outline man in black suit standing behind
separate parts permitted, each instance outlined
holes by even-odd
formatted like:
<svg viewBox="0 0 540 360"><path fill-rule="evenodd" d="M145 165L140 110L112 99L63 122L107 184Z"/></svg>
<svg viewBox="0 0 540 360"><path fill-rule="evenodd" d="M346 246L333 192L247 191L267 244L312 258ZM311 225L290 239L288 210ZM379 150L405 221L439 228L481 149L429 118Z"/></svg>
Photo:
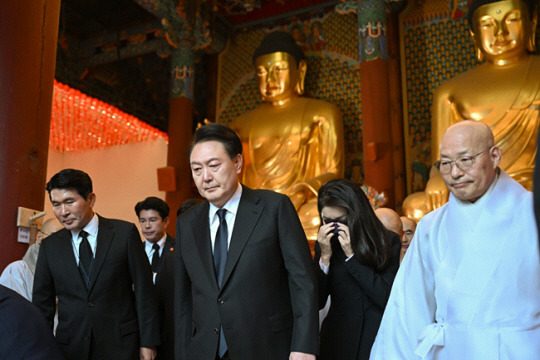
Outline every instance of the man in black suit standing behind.
<svg viewBox="0 0 540 360"><path fill-rule="evenodd" d="M53 176L47 184L46 188L53 206L53 212L65 228L50 236L42 242L36 266L33 293L33 302L44 314L52 329L57 297L58 301L58 325L55 337L67 360L154 359L156 354L155 346L159 344L159 325L156 295L152 283L152 272L137 229L134 224L123 221L103 218L94 213L93 208L96 198L89 175L79 170L65 169Z"/></svg>
<svg viewBox="0 0 540 360"><path fill-rule="evenodd" d="M159 271L161 267L163 257L168 253L174 251L175 239L165 232L169 222L169 213L170 209L167 203L162 199L155 197L149 197L144 200L137 203L135 207L135 211L139 220L140 227L145 240L144 245L146 253L151 264L151 267L154 274L154 282L155 284L156 275Z"/></svg>
<svg viewBox="0 0 540 360"><path fill-rule="evenodd" d="M241 185L238 180L243 162L241 142L235 132L222 124L207 124L196 132L189 154L193 179L200 193L207 201L195 207L177 220L177 242L175 261L175 300L176 360L210 360L221 359L244 360L314 360L318 350L318 314L316 278L307 241L294 207L287 196L266 190L253 190Z"/></svg>

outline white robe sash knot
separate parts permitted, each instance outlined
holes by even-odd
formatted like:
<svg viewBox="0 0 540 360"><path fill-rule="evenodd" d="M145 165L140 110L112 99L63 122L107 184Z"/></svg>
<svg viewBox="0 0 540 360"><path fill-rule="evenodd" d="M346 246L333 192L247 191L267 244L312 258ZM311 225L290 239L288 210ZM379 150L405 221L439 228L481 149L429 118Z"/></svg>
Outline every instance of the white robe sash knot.
<svg viewBox="0 0 540 360"><path fill-rule="evenodd" d="M423 359L429 359L432 357L427 357L431 349L435 346L441 346L441 347L445 345L445 335L446 323L441 323L436 322L431 324L424 327L420 333L418 340L420 342L415 351L415 354L419 356Z"/></svg>

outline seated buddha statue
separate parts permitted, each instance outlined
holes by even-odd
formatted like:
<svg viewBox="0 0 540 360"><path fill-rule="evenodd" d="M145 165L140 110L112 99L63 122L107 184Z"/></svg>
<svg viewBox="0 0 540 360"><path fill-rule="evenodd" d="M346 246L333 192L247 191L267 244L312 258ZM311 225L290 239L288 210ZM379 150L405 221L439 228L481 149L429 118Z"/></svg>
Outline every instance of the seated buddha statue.
<svg viewBox="0 0 540 360"><path fill-rule="evenodd" d="M433 161L438 160L440 155L439 146L442 135L447 127L461 120L470 119L484 122L490 126L494 134L497 146L502 149L502 159L500 167L527 189L532 191L532 181L536 152L536 136L539 122L540 104L540 57L531 54L535 49L536 11L534 7L535 0L474 0L470 8L468 17L471 34L474 42L477 59L484 63L449 80L441 85L434 95L431 126L432 135L431 154ZM405 199L403 206L405 215L418 220L426 213L443 205L448 200L448 190L437 170L432 167L425 192L414 193Z"/></svg>
<svg viewBox="0 0 540 360"><path fill-rule="evenodd" d="M319 187L327 181L344 176L344 160L343 127L341 114L337 107L325 101L301 96L304 91L304 83L307 67L303 52L289 33L278 31L267 34L253 55L253 60L258 88L265 103L232 121L229 125L239 136L243 144L244 164L242 175L242 183L252 188L273 190L288 195L296 208L308 239L315 241L319 225L319 219L316 200Z"/></svg>

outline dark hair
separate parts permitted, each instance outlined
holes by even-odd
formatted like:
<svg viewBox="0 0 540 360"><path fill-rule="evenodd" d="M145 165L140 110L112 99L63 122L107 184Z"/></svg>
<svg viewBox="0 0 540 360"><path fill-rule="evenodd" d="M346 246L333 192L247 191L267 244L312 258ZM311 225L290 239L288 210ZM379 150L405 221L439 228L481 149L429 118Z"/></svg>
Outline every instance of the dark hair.
<svg viewBox="0 0 540 360"><path fill-rule="evenodd" d="M217 141L222 143L230 159L234 159L238 154L242 154L242 144L237 134L231 128L219 123L211 123L201 126L195 133L191 145L188 152L188 158L190 158L194 146L200 143L210 141Z"/></svg>
<svg viewBox="0 0 540 360"><path fill-rule="evenodd" d="M506 0L473 0L473 1L469 8L467 16L470 30L473 30L473 16L475 11L480 7L491 3L500 2ZM529 19L533 18L535 11L535 0L519 0L528 6L529 14Z"/></svg>
<svg viewBox="0 0 540 360"><path fill-rule="evenodd" d="M294 39L289 33L282 31L275 31L266 35L259 46L255 51L252 60L254 64L256 59L260 56L277 52L285 52L289 54L295 58L297 68L302 60L306 59L302 50L297 44Z"/></svg>
<svg viewBox="0 0 540 360"><path fill-rule="evenodd" d="M387 236L387 231L375 214L366 195L359 185L349 180L343 179L335 179L326 183L319 189L318 196L318 209L320 216L323 208L326 206L338 206L346 209L351 241L351 246L355 255L361 263L372 267L379 271L385 268L389 261L391 254L391 237Z"/></svg>
<svg viewBox="0 0 540 360"><path fill-rule="evenodd" d="M52 190L57 189L75 189L77 193L85 199L87 199L89 194L91 194L93 191L92 181L88 174L80 170L72 169L64 169L52 176L48 183L46 185L46 189L49 194L49 199Z"/></svg>
<svg viewBox="0 0 540 360"><path fill-rule="evenodd" d="M163 200L157 197L148 197L144 200L139 202L135 205L135 210L137 217L140 217L140 212L143 210L153 210L157 211L161 218L163 220L169 216L170 209L167 203Z"/></svg>
<svg viewBox="0 0 540 360"><path fill-rule="evenodd" d="M181 203L177 212L177 216L179 216L196 205L205 201L199 198L189 198Z"/></svg>

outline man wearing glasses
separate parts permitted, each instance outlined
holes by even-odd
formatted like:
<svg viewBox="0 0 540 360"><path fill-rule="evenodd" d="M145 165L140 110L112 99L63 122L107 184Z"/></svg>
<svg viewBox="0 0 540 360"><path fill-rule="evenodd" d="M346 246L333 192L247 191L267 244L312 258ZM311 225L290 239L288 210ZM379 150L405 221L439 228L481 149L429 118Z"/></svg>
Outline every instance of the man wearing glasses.
<svg viewBox="0 0 540 360"><path fill-rule="evenodd" d="M60 222L55 218L50 218L43 222L42 229L38 231L35 244L30 245L22 260L15 261L7 266L0 277L0 284L5 286L15 291L28 300L32 302L32 293L35 269L41 241L53 233L63 228Z"/></svg>
<svg viewBox="0 0 540 360"><path fill-rule="evenodd" d="M443 136L440 146L441 159L435 164L451 193L448 203L425 216L419 223L411 245L395 279L393 287L371 355L371 359L536 359L540 353L540 261L531 194L497 166L501 160L501 150L495 145L492 131L485 123L467 120L449 127Z"/></svg>

